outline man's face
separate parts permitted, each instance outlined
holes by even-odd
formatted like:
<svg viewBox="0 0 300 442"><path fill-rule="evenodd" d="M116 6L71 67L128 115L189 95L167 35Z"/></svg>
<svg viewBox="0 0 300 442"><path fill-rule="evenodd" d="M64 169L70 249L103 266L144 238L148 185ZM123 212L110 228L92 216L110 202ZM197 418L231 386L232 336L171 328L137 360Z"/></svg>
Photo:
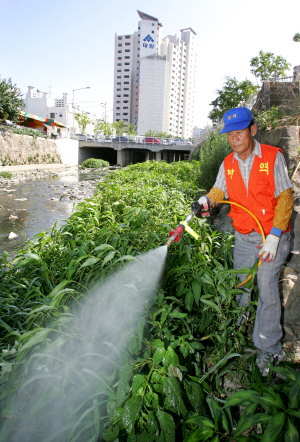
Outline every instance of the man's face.
<svg viewBox="0 0 300 442"><path fill-rule="evenodd" d="M256 125L252 125L251 127L246 129L227 132L227 139L233 151L237 153L241 159L245 160L252 152L254 148L253 136L255 135L257 130Z"/></svg>

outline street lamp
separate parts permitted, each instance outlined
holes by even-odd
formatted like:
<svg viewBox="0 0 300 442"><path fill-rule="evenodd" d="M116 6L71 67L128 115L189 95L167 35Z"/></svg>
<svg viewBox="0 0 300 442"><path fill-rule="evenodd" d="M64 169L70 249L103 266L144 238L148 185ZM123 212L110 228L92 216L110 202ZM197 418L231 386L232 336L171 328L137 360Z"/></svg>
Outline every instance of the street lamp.
<svg viewBox="0 0 300 442"><path fill-rule="evenodd" d="M73 89L72 93L73 92L72 104L73 112L73 131L74 129L74 112L75 114L74 106L75 102L74 104L74 95L75 91L83 90L86 89L90 89L89 85L88 87L86 87L74 89Z"/></svg>

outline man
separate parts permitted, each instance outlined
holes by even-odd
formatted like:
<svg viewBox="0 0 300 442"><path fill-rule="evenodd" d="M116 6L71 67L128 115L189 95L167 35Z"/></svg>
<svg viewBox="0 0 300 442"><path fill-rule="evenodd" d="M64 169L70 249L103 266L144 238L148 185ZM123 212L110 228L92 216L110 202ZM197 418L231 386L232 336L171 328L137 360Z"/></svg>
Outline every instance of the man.
<svg viewBox="0 0 300 442"><path fill-rule="evenodd" d="M281 312L281 303L279 289L279 278L280 270L288 255L290 247L290 220L293 208L293 201L292 188L283 154L279 148L258 143L254 138L257 128L250 110L244 106L228 110L223 117L224 127L219 133L226 133L227 139L233 152L225 158L220 168L214 185L207 195L201 197L198 201L206 209L225 198L238 203L250 210L259 220L266 236L266 241L262 245L262 236L255 220L244 210L231 204L230 214L235 232L234 259L234 269L252 267L259 257L262 262L257 273L257 280L259 296L253 335L253 342L258 351L256 363L262 375L267 377L271 363L279 363L287 357L281 346L282 331L280 322ZM250 292L245 290L239 301L241 306L247 306L250 302ZM208 216L207 211L200 216ZM240 275L242 281L246 275Z"/></svg>

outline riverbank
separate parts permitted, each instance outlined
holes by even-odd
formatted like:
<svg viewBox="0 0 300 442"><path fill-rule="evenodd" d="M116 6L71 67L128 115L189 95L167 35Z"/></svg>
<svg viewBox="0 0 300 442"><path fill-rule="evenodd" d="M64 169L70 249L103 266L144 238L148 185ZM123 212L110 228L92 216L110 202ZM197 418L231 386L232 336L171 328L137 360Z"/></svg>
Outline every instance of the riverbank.
<svg viewBox="0 0 300 442"><path fill-rule="evenodd" d="M25 180L41 179L49 177L54 176L62 172L69 171L78 173L78 166L67 166L63 164L59 163L55 163L51 164L30 164L10 166L0 166L0 172L8 172L12 174L12 178L8 179L0 176L0 184L5 185L12 183L16 183L21 182Z"/></svg>

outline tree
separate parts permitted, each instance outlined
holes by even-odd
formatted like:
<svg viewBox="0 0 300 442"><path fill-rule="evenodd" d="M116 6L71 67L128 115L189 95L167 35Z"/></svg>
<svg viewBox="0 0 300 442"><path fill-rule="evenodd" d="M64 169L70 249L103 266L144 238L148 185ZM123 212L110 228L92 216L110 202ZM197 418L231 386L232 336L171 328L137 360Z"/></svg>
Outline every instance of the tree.
<svg viewBox="0 0 300 442"><path fill-rule="evenodd" d="M165 139L173 137L172 136L172 135L165 132L161 131L148 130L148 131L144 133L144 136L151 137L165 138Z"/></svg>
<svg viewBox="0 0 300 442"><path fill-rule="evenodd" d="M238 81L234 78L226 77L226 81L222 89L217 91L218 97L209 104L213 106L213 110L209 113L209 117L215 124L221 120L224 113L228 110L232 108L247 104L252 96L257 93L258 87L253 84L248 80L245 80L241 82Z"/></svg>
<svg viewBox="0 0 300 442"><path fill-rule="evenodd" d="M91 123L91 120L89 116L85 113L76 113L75 112L74 117L79 126L81 133L83 133L84 135L86 128L87 124Z"/></svg>
<svg viewBox="0 0 300 442"><path fill-rule="evenodd" d="M290 64L284 58L280 56L276 56L270 52L264 52L261 50L258 56L254 57L250 60L250 65L252 68L251 73L255 75L256 78L262 82L265 81L276 80L281 77L286 77L285 71L290 68Z"/></svg>
<svg viewBox="0 0 300 442"><path fill-rule="evenodd" d="M293 37L293 41L296 42L300 42L300 33L296 33Z"/></svg>
<svg viewBox="0 0 300 442"><path fill-rule="evenodd" d="M112 123L112 125L116 130L116 135L120 136L124 134L125 128L127 127L126 123L122 120L118 121L116 121Z"/></svg>
<svg viewBox="0 0 300 442"><path fill-rule="evenodd" d="M136 130L134 124L130 124L126 127L126 131L128 135L136 135Z"/></svg>
<svg viewBox="0 0 300 442"><path fill-rule="evenodd" d="M102 119L97 119L94 127L94 131L95 135L103 134L104 137L107 138L113 134L113 129L112 125L108 122L107 122Z"/></svg>
<svg viewBox="0 0 300 442"><path fill-rule="evenodd" d="M8 80L4 79L0 81L0 119L9 120L17 122L21 111L24 110L25 106L24 100L21 97L21 93L20 89L15 86L12 82L10 78Z"/></svg>

